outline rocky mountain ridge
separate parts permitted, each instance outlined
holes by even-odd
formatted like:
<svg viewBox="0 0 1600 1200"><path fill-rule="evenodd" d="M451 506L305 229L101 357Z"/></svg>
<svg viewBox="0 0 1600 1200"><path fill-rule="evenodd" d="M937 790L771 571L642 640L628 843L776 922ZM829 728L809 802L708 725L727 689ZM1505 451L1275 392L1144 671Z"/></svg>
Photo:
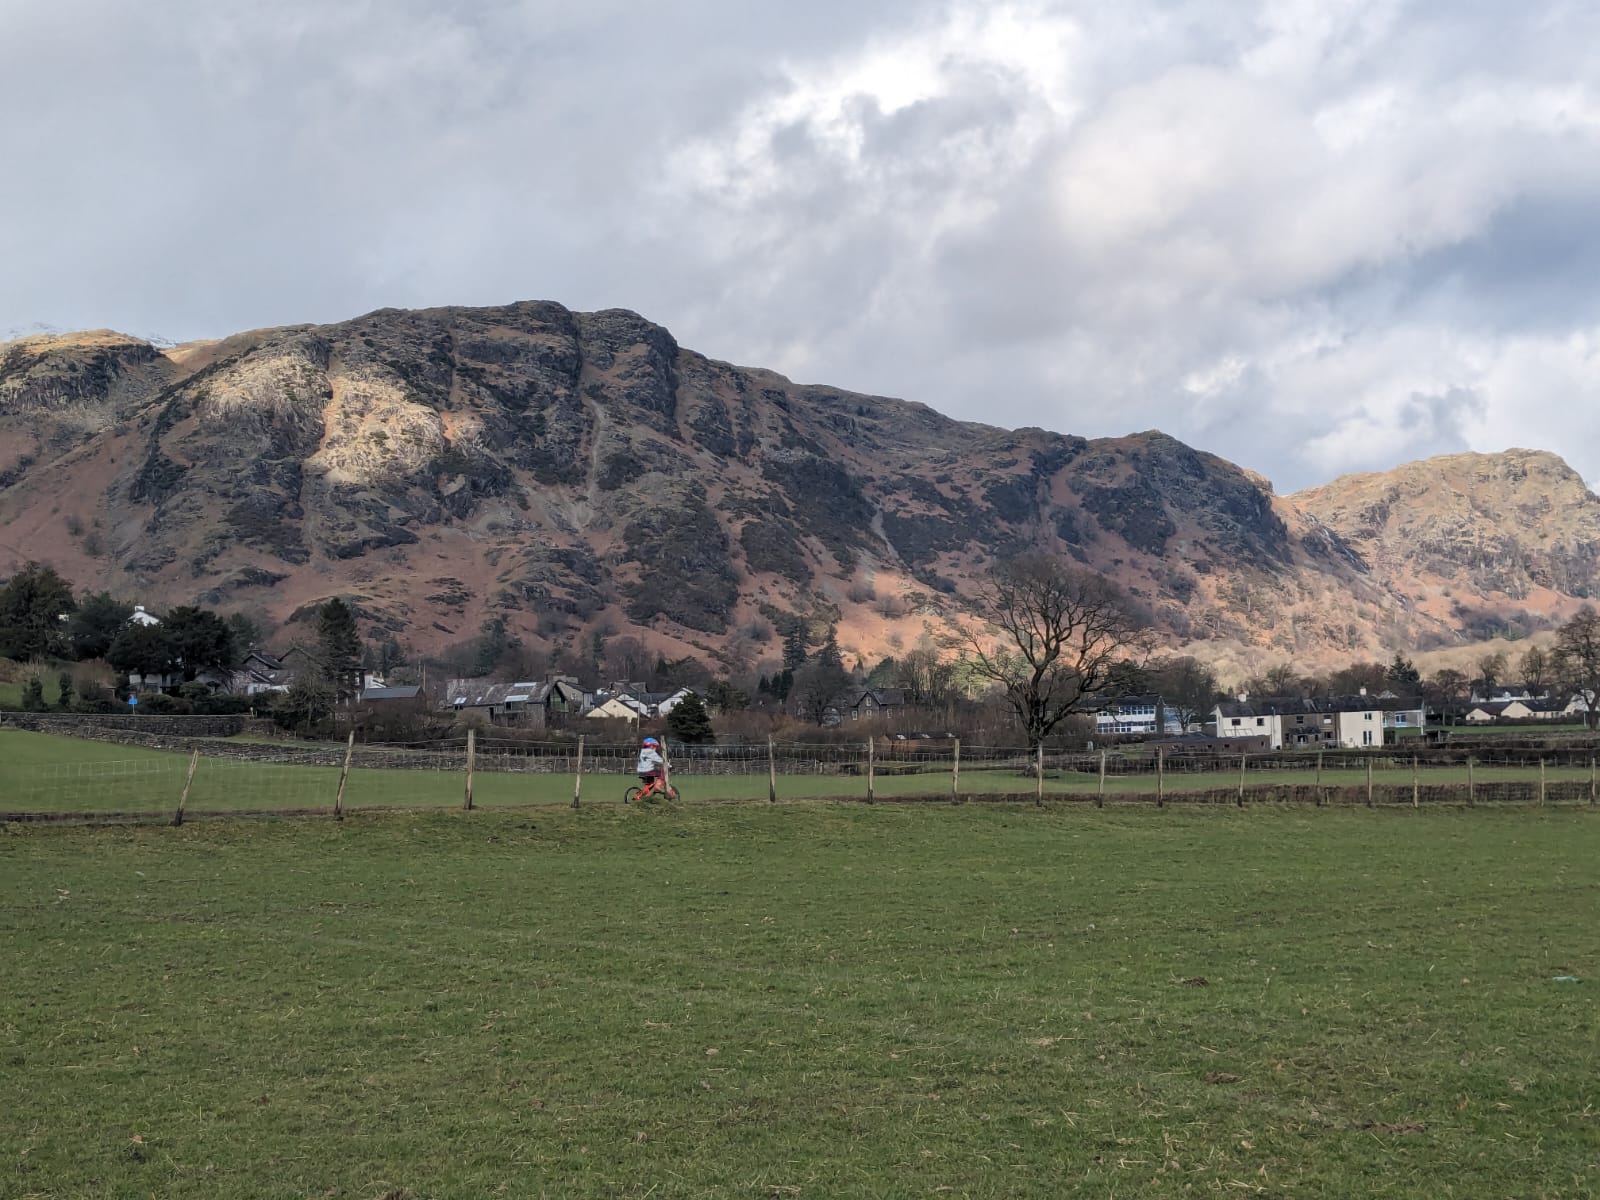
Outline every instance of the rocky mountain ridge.
<svg viewBox="0 0 1600 1200"><path fill-rule="evenodd" d="M763 632L783 612L838 622L845 647L880 655L958 620L992 560L1024 548L1044 547L1119 579L1169 635L1240 667L1292 657L1307 665L1459 638L1464 622L1434 591L1471 611L1518 605L1559 613L1595 585L1596 563L1582 552L1579 525L1560 554L1537 540L1532 501L1468 503L1430 534L1424 561L1407 515L1427 492L1425 463L1380 518L1384 487L1347 482L1280 498L1262 477L1156 432L1099 440L957 422L919 404L794 383L768 371L735 367L682 349L666 330L629 311L583 312L532 302L485 309L382 310L335 325L274 328L164 350L111 332L32 338L0 345L0 573L27 557L51 561L77 582L160 604L194 600L292 622L330 594L353 598L368 626L425 650L468 637L495 616L530 642L569 643L598 629L638 633L666 653L694 653L736 668L774 653ZM1476 521L1491 556L1458 555ZM1587 504L1564 490L1551 504Z"/></svg>

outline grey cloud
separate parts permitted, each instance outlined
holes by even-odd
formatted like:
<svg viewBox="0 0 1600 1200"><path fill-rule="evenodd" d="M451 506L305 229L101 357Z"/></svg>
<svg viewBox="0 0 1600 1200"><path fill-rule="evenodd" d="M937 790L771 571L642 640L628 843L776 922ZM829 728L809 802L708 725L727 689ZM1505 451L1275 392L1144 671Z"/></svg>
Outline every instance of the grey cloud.
<svg viewBox="0 0 1600 1200"><path fill-rule="evenodd" d="M1491 0L1294 0L1090 3L1062 0L886 0L877 4L508 0L286 0L270 6L71 0L0 7L0 106L21 117L0 128L0 330L44 322L196 337L262 324L336 319L386 304L496 303L524 297L638 308L702 351L819 381L922 399L956 416L1103 435L1156 426L1294 486L1412 456L1543 437L1589 478L1600 476L1597 292L1600 122L1599 9L1550 0L1509 7Z"/></svg>

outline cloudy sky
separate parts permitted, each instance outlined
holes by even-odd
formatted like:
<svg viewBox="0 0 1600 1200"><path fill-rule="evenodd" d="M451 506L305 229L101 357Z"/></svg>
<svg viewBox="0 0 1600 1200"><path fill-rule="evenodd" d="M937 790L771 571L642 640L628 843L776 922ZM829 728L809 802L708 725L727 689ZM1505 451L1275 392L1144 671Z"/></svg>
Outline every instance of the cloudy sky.
<svg viewBox="0 0 1600 1200"><path fill-rule="evenodd" d="M1600 479L1600 10L1591 0L1193 0L1015 0L1009 3L921 0L289 0L237 5L205 0L0 0L0 331L103 326L182 340L268 324L339 319L378 307L555 299L577 308L631 307L670 327L685 346L801 379L922 400L956 416L1095 436L1158 427L1295 487L1435 453L1529 445L1561 451L1589 480Z"/></svg>

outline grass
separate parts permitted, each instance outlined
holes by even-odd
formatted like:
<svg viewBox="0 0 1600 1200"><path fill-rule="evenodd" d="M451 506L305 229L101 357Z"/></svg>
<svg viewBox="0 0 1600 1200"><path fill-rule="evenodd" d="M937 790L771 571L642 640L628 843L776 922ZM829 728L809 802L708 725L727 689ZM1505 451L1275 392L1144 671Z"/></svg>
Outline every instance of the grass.
<svg viewBox="0 0 1600 1200"><path fill-rule="evenodd" d="M1600 1061L1594 1023L1600 821L1585 811L1034 810L1030 807L754 807L369 815L347 821L215 822L168 828L9 827L0 837L0 925L7 962L0 1016L0 1195L57 1197L900 1196L1590 1196L1600 1167Z"/></svg>
<svg viewBox="0 0 1600 1200"><path fill-rule="evenodd" d="M187 755L11 730L0 730L0 812L172 812L183 789L188 767ZM187 800L191 812L328 808L334 803L339 772L336 768L256 763L201 757ZM462 804L465 793L460 756L435 758L445 769L419 770L354 769L347 784L345 807L442 807ZM483 807L567 804L573 797L572 774L482 771L474 776L474 803ZM688 800L765 800L767 795L766 775L695 775L681 772L674 777ZM866 783L863 775L780 775L777 788L782 799L864 798ZM959 791L965 796L1032 794L1036 786L1033 775L1019 771L962 768ZM947 767L914 774L878 775L874 791L881 798L949 795L952 781ZM1184 772L1173 766L1165 776L1166 794L1171 798L1237 787L1237 772ZM1047 797L1088 799L1098 793L1099 781L1095 773L1048 771L1044 787ZM585 774L582 793L587 803L614 804L634 778L623 774ZM1254 789L1313 784L1316 777L1309 757L1306 770L1249 771L1246 783ZM1107 777L1108 797L1149 799L1157 789L1153 773ZM1537 768L1479 766L1473 774L1479 784L1537 781ZM1438 767L1421 771L1423 785L1467 789L1465 767ZM1365 769L1329 767L1323 774L1328 787L1364 787ZM1412 778L1409 766L1374 770L1375 785L1409 789ZM1545 777L1549 784L1588 781L1587 767L1549 767Z"/></svg>

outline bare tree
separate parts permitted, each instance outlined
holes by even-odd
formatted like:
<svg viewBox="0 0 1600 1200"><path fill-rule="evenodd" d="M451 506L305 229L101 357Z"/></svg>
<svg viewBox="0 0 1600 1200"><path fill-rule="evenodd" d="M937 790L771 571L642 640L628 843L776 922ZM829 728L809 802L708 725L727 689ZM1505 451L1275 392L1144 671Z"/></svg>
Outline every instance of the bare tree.
<svg viewBox="0 0 1600 1200"><path fill-rule="evenodd" d="M1477 664L1479 682L1482 688L1482 694L1485 699L1489 699L1496 687L1505 677L1508 667L1507 655L1502 651L1496 651L1479 657Z"/></svg>
<svg viewBox="0 0 1600 1200"><path fill-rule="evenodd" d="M1519 665L1522 685L1534 697L1542 696L1549 682L1550 666L1550 657L1539 645L1531 645L1521 658Z"/></svg>
<svg viewBox="0 0 1600 1200"><path fill-rule="evenodd" d="M1469 680L1463 672L1450 668L1442 668L1436 672L1425 686L1424 693L1448 715L1460 705L1466 701L1470 693Z"/></svg>
<svg viewBox="0 0 1600 1200"><path fill-rule="evenodd" d="M998 685L1023 728L1029 747L1038 745L1069 715L1092 710L1116 663L1147 660L1152 645L1147 630L1118 588L1105 578L1042 554L1029 554L999 565L981 601L983 614L1000 636L996 642L990 631L965 630L969 665L975 674Z"/></svg>
<svg viewBox="0 0 1600 1200"><path fill-rule="evenodd" d="M1185 728L1212 712L1221 693L1215 673L1211 668L1191 656L1176 656L1156 661L1149 669L1150 686L1159 694L1164 705Z"/></svg>
<svg viewBox="0 0 1600 1200"><path fill-rule="evenodd" d="M1557 631L1556 640L1551 656L1555 677L1562 689L1582 698L1586 711L1586 724L1592 729L1600 727L1600 613L1586 604L1577 614Z"/></svg>
<svg viewBox="0 0 1600 1200"><path fill-rule="evenodd" d="M939 649L930 637L924 636L916 648L906 653L895 663L894 683L906 691L908 703L917 708L927 708L948 704L956 694L957 671L955 662L941 658Z"/></svg>

